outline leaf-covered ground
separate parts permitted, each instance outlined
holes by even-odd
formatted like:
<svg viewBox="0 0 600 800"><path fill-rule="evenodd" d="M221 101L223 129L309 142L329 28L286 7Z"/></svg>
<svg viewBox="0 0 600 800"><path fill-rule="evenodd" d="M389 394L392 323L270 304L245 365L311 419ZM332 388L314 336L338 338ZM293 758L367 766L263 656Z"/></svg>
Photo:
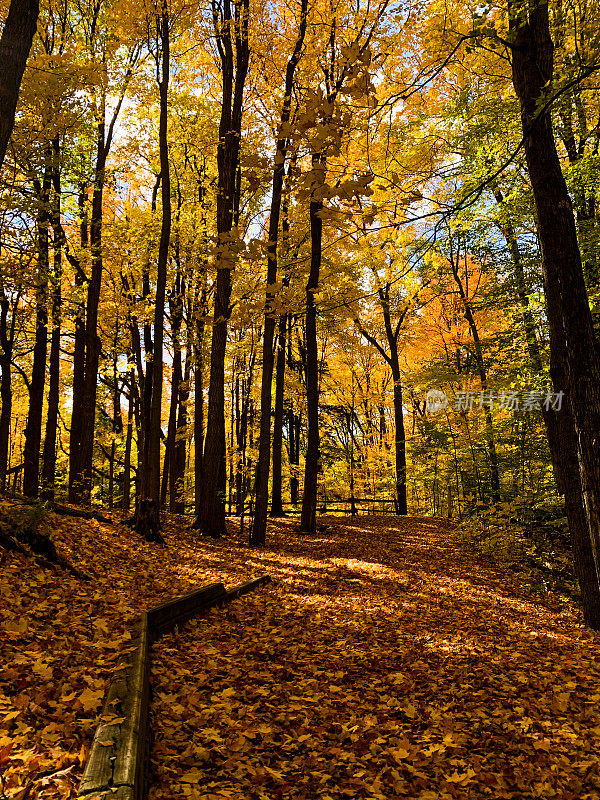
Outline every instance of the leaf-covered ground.
<svg viewBox="0 0 600 800"><path fill-rule="evenodd" d="M267 551L251 554L227 544L210 547L232 566L240 557L254 573L271 572L275 585L187 625L155 647L152 778L151 800L186 797L214 800L221 798L418 798L424 800L451 798L556 798L576 800L600 797L597 744L600 727L600 692L596 636L581 629L575 610L556 599L531 597L513 585L509 575L485 566L461 547L448 523L426 519L388 518L328 519L329 529L317 537L299 537L283 522L273 526Z"/></svg>
<svg viewBox="0 0 600 800"><path fill-rule="evenodd" d="M23 555L0 550L0 799L73 798L88 751L108 677L133 620L143 608L217 578L229 586L267 571L275 583L187 626L156 645L154 653L154 728L152 800L179 798L462 798L600 798L596 745L600 724L596 636L581 629L577 610L550 596L529 596L514 584L512 576L479 563L459 542L448 523L427 519L329 518L327 531L314 537L295 536L291 521L271 524L267 549L250 552L233 521L231 538L217 542L196 539L183 518L166 518L167 549L143 543L126 527L48 514L45 524L60 553L93 579L87 584L61 570L49 571ZM0 503L0 513L10 513L10 504Z"/></svg>
<svg viewBox="0 0 600 800"><path fill-rule="evenodd" d="M61 798L74 797L97 722L107 680L136 617L148 607L217 578L231 584L247 576L242 561L224 570L220 560L205 559L207 548L183 527L190 521L171 516L165 527L168 548L145 543L127 527L47 513L40 530L51 535L59 553L93 579L84 583L60 568L53 572L38 565L30 556L0 550L0 799ZM31 508L4 501L0 503L0 519L32 514ZM116 523L124 515L112 514Z"/></svg>

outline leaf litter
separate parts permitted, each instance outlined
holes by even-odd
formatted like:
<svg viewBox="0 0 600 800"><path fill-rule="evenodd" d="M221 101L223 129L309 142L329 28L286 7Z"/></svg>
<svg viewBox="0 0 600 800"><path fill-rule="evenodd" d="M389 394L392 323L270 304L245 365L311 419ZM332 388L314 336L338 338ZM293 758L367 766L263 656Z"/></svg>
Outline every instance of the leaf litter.
<svg viewBox="0 0 600 800"><path fill-rule="evenodd" d="M416 798L423 800L459 798L557 798L575 800L600 797L600 782L596 746L600 722L596 635L582 629L576 608L557 596L533 597L506 571L488 566L465 548L450 523L442 520L364 517L329 519L326 535L298 537L289 522L272 523L266 550L237 553L274 579L273 585L190 623L156 644L153 662L154 706L151 800L239 798L261 799ZM237 552L226 546L223 553L233 561Z"/></svg>
<svg viewBox="0 0 600 800"><path fill-rule="evenodd" d="M463 547L451 525L443 520L386 517L330 518L325 534L297 537L291 521L270 522L267 548L249 551L233 520L227 541L198 540L184 517L164 515L168 549L142 542L125 526L49 514L46 523L59 553L93 579L86 583L65 572L47 570L23 554L0 551L0 636L3 669L0 675L0 795L10 800L74 798L101 709L106 683L140 611L210 581L221 580L228 586L268 571L275 583L191 623L155 644L153 655L154 704L151 800L166 798L436 798L560 798L581 800L600 797L600 780L595 745L600 729L596 635L583 629L575 604L552 595L531 596L510 572L488 566ZM114 524L123 516L112 511Z"/></svg>

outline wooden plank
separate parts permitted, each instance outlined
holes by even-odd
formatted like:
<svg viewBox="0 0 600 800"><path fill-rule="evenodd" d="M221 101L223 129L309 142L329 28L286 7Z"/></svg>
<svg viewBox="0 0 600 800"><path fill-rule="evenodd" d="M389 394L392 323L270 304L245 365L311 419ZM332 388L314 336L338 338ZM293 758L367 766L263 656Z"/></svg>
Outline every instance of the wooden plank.
<svg viewBox="0 0 600 800"><path fill-rule="evenodd" d="M225 602L228 602L250 592L256 588L265 585L271 581L270 575L266 574L242 583L234 587L226 592Z"/></svg>
<svg viewBox="0 0 600 800"><path fill-rule="evenodd" d="M153 639L172 629L177 625L182 624L201 611L218 604L226 594L223 583L213 583L188 593L178 598L159 604L148 611L148 623Z"/></svg>
<svg viewBox="0 0 600 800"><path fill-rule="evenodd" d="M140 618L136 637L125 651L108 690L102 713L103 718L117 718L118 722L105 722L97 728L79 790L79 797L107 794L116 797L114 790L122 790L122 800L143 800L148 745L149 653L148 617L145 612Z"/></svg>
<svg viewBox="0 0 600 800"><path fill-rule="evenodd" d="M103 722L97 728L79 789L78 797L93 800L144 800L146 794L147 768L149 756L149 727L148 722L150 645L152 640L200 612L235 599L270 581L270 575L264 575L240 584L226 591L222 583L214 583L157 606L142 614L136 626L132 642L124 651L109 687L102 711Z"/></svg>
<svg viewBox="0 0 600 800"><path fill-rule="evenodd" d="M132 787L120 787L116 789L112 788L99 792L95 792L85 795L85 800L136 800L131 788Z"/></svg>

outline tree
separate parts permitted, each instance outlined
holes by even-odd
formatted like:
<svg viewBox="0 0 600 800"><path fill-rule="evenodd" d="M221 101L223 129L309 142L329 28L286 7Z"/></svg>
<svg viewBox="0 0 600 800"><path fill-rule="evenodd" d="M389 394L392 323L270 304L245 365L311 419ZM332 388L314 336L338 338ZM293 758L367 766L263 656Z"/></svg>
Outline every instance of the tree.
<svg viewBox="0 0 600 800"><path fill-rule="evenodd" d="M237 234L234 230L234 211L239 193L236 177L238 173L244 89L249 63L249 0L235 0L233 18L230 0L222 0L221 4L213 3L213 19L222 77L222 100L217 153L218 178L217 213L217 270L212 331L207 429L203 457L203 477L201 508L195 524L207 536L218 537L225 533L225 494L226 472L225 462L224 367L227 337L227 322L230 315L231 273L236 260Z"/></svg>
<svg viewBox="0 0 600 800"><path fill-rule="evenodd" d="M380 344L376 337L369 333L363 326L357 316L355 322L361 334L380 354L391 370L393 382L393 398L395 433L396 494L396 514L401 515L407 515L406 462L406 438L404 420L402 384L399 351L399 336L404 322L409 311L413 309L415 297L411 298L400 312L396 324L392 323L390 306L391 302L390 293L391 286L388 280L384 286L379 288L377 293L382 313L387 344L387 350Z"/></svg>
<svg viewBox="0 0 600 800"><path fill-rule="evenodd" d="M253 523L250 538L250 545L260 545L265 544L268 503L268 485L271 450L271 398L274 361L273 343L276 323L275 300L275 285L277 277L277 253L279 225L288 141L286 130L289 125L295 71L301 55L306 31L308 0L302 0L298 34L293 52L287 64L284 95L273 169L269 223L269 239L267 247L267 281L262 356L259 456L257 461L255 486L256 502Z"/></svg>
<svg viewBox="0 0 600 800"><path fill-rule="evenodd" d="M79 274L79 283L87 285L84 316L80 315L77 323L73 363L73 409L69 445L70 466L69 471L69 501L89 503L92 489L92 468L98 368L100 358L101 344L98 334L98 316L103 274L103 217L107 162L114 136L115 128L140 50L137 42L130 47L112 115L107 125L106 118L109 93L107 55L99 21L102 3L94 4L90 18L85 20L90 60L100 67L100 86L92 88L95 123L93 181L91 210L88 231L86 202L87 198L87 185L83 186L80 193L82 224L82 244L89 245L91 269L89 278L83 271Z"/></svg>
<svg viewBox="0 0 600 800"><path fill-rule="evenodd" d="M512 67L513 83L520 102L526 160L537 211L537 226L541 249L545 290L551 339L551 371L555 392L561 392L572 413L577 440L580 478L588 529L598 578L600 567L600 368L597 346L586 288L571 201L562 172L554 138L547 89L553 79L553 46L549 25L548 2L537 0L529 9L509 3L513 58Z"/></svg>
<svg viewBox="0 0 600 800"><path fill-rule="evenodd" d="M171 188L168 143L168 96L170 68L170 18L167 2L163 0L160 10L156 17L156 46L155 57L160 100L159 141L161 188L161 226L157 266L157 274L154 307L154 331L148 428L144 434L140 481L140 493L136 508L135 525L137 531L150 541L164 542L160 532L160 446L163 376L163 354L164 322L167 270L171 229Z"/></svg>
<svg viewBox="0 0 600 800"><path fill-rule="evenodd" d="M0 39L0 170L3 164L7 148L13 128L21 83L27 60L36 30L39 8L39 0L11 0L9 10Z"/></svg>

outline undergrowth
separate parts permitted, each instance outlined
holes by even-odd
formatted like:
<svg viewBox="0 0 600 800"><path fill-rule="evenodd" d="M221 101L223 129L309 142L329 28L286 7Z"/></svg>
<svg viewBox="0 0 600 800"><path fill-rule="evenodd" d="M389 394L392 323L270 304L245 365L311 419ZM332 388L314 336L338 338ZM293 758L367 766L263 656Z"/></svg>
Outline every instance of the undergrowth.
<svg viewBox="0 0 600 800"><path fill-rule="evenodd" d="M574 575L569 532L564 510L557 504L547 502L535 506L525 499L519 498L508 502L489 504L474 501L468 505L465 516L459 525L459 529L468 545L476 552L493 563L509 566L515 573L521 573L532 590L542 592L553 591L572 597L578 597L578 586Z"/></svg>

